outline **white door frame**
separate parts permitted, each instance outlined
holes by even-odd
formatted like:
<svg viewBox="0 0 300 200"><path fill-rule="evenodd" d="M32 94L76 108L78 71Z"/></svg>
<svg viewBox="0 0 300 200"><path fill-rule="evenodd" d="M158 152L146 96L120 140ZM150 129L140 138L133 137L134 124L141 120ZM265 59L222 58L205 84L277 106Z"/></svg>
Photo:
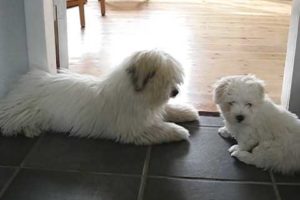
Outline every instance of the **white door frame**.
<svg viewBox="0 0 300 200"><path fill-rule="evenodd" d="M64 0L53 0L54 6L54 11L55 19L57 22L57 29L58 33L57 35L58 45L59 67L62 68L68 68L69 63L68 52L68 48L67 29L67 22L66 5L66 1Z"/></svg>
<svg viewBox="0 0 300 200"><path fill-rule="evenodd" d="M29 65L30 68L37 68L47 70L51 72L56 73L57 69L56 60L55 39L54 24L54 20L57 20L58 28L59 52L58 52L60 63L61 68L68 68L68 58L67 35L66 4L66 0L24 0L25 17L26 25L27 44Z"/></svg>
<svg viewBox="0 0 300 200"><path fill-rule="evenodd" d="M289 31L288 37L288 41L286 58L283 83L281 101L283 106L293 112L300 116L300 32L299 30L300 26L300 22L299 18L300 14L300 0L293 0Z"/></svg>

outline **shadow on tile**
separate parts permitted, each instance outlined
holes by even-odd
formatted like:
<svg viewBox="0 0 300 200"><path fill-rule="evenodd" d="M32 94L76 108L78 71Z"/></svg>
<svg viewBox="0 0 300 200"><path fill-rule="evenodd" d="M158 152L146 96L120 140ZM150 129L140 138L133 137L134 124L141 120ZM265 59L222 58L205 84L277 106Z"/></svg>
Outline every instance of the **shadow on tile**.
<svg viewBox="0 0 300 200"><path fill-rule="evenodd" d="M187 127L200 127L198 126L207 127L220 127L224 126L223 119L220 117L203 116L199 116L199 121L195 121L189 122L177 123L180 125Z"/></svg>
<svg viewBox="0 0 300 200"><path fill-rule="evenodd" d="M109 141L98 139L94 139L71 137L58 133L48 133L41 137L40 140L29 155L25 162L25 167L53 169L68 170L78 170L100 172L135 174L141 174L143 167L147 147L145 147L130 145L120 144Z"/></svg>
<svg viewBox="0 0 300 200"><path fill-rule="evenodd" d="M283 175L278 173L274 173L274 176L277 183L299 183L300 185L300 173L298 173L291 175Z"/></svg>
<svg viewBox="0 0 300 200"><path fill-rule="evenodd" d="M192 127L196 128L200 127L200 121L191 121L189 122L184 122L176 123L179 125L185 127Z"/></svg>
<svg viewBox="0 0 300 200"><path fill-rule="evenodd" d="M37 138L27 138L23 136L9 136L11 137L1 135L0 138L0 165L15 166L19 166L27 154L31 149L37 140Z"/></svg>

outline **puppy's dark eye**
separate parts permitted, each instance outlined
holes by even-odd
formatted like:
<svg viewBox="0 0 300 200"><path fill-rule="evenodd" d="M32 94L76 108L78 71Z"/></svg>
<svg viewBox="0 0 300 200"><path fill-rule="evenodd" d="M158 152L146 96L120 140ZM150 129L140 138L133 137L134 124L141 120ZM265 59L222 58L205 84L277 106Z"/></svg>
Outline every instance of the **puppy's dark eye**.
<svg viewBox="0 0 300 200"><path fill-rule="evenodd" d="M232 101L228 103L231 107L234 103L235 105L235 101Z"/></svg>
<svg viewBox="0 0 300 200"><path fill-rule="evenodd" d="M252 103L247 103L246 106L251 107L252 107Z"/></svg>

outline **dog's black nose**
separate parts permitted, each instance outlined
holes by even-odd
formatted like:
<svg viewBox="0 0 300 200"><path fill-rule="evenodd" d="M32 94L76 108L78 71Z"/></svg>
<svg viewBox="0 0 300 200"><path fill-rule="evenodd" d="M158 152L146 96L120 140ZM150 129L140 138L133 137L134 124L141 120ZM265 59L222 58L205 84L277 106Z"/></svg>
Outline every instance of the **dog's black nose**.
<svg viewBox="0 0 300 200"><path fill-rule="evenodd" d="M242 122L243 121L245 117L242 115L238 115L237 114L236 119L238 122Z"/></svg>
<svg viewBox="0 0 300 200"><path fill-rule="evenodd" d="M172 90L170 97L171 96L172 97L176 97L178 95L179 91L176 89Z"/></svg>

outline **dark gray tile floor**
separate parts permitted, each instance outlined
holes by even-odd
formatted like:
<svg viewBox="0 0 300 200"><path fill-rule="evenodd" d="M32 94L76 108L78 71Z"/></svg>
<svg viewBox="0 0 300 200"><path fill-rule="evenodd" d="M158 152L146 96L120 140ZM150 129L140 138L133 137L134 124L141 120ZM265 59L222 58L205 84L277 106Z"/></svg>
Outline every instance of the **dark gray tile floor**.
<svg viewBox="0 0 300 200"><path fill-rule="evenodd" d="M177 200L203 200L201 199L210 200L261 200L272 200L276 199L275 193L274 193L272 185L262 184L254 184L234 182L214 181L206 181L193 179L193 180L178 179L160 178L149 178L147 181L147 186L145 192L145 200L164 200L168 199Z"/></svg>
<svg viewBox="0 0 300 200"><path fill-rule="evenodd" d="M82 173L59 171L53 171L30 169L21 169L17 177L13 181L10 186L3 195L2 199L7 200L18 200L22 199L33 200L92 200L104 199L119 200L119 199L130 200L136 199L138 194L140 179L139 177L132 177L128 176L96 174L88 173Z"/></svg>
<svg viewBox="0 0 300 200"><path fill-rule="evenodd" d="M12 168L4 167L0 167L0 190L1 190L5 187L9 180L13 175L16 169Z"/></svg>
<svg viewBox="0 0 300 200"><path fill-rule="evenodd" d="M199 127L191 136L189 142L182 142L176 145L172 144L160 145L152 148L149 169L149 174L152 175L164 176L181 177L201 178L208 179L226 179L233 180L256 181L270 181L269 173L253 167L244 164L230 157L227 150L233 143L226 141L217 134L217 128L213 127Z"/></svg>
<svg viewBox="0 0 300 200"><path fill-rule="evenodd" d="M299 200L300 198L300 185L279 185L279 190L281 197L282 200Z"/></svg>
<svg viewBox="0 0 300 200"><path fill-rule="evenodd" d="M183 200L246 200L250 199L263 200L300 200L300 175L286 176L276 174L243 164L232 158L226 150L235 142L222 139L217 135L217 130L222 124L222 120L217 117L200 117L200 123L196 122L181 124L190 130L191 136L189 141L144 147L140 146L116 144L110 141L70 137L57 133L46 133L37 139L29 139L22 137L0 137L0 199L11 200L48 200L67 199L78 200L87 199L92 200L96 199L111 200L158 200L162 199Z"/></svg>
<svg viewBox="0 0 300 200"><path fill-rule="evenodd" d="M47 133L36 144L24 163L24 167L36 168L64 170L64 169L97 172L119 173L134 174L139 175L142 173L147 147L131 145L122 145L108 141L97 139L92 139L73 137L68 137L62 134Z"/></svg>
<svg viewBox="0 0 300 200"><path fill-rule="evenodd" d="M20 165L24 158L28 153L37 139L27 138L22 136L14 137L16 136L10 137L5 137L0 134L0 165L3 166L16 166Z"/></svg>

